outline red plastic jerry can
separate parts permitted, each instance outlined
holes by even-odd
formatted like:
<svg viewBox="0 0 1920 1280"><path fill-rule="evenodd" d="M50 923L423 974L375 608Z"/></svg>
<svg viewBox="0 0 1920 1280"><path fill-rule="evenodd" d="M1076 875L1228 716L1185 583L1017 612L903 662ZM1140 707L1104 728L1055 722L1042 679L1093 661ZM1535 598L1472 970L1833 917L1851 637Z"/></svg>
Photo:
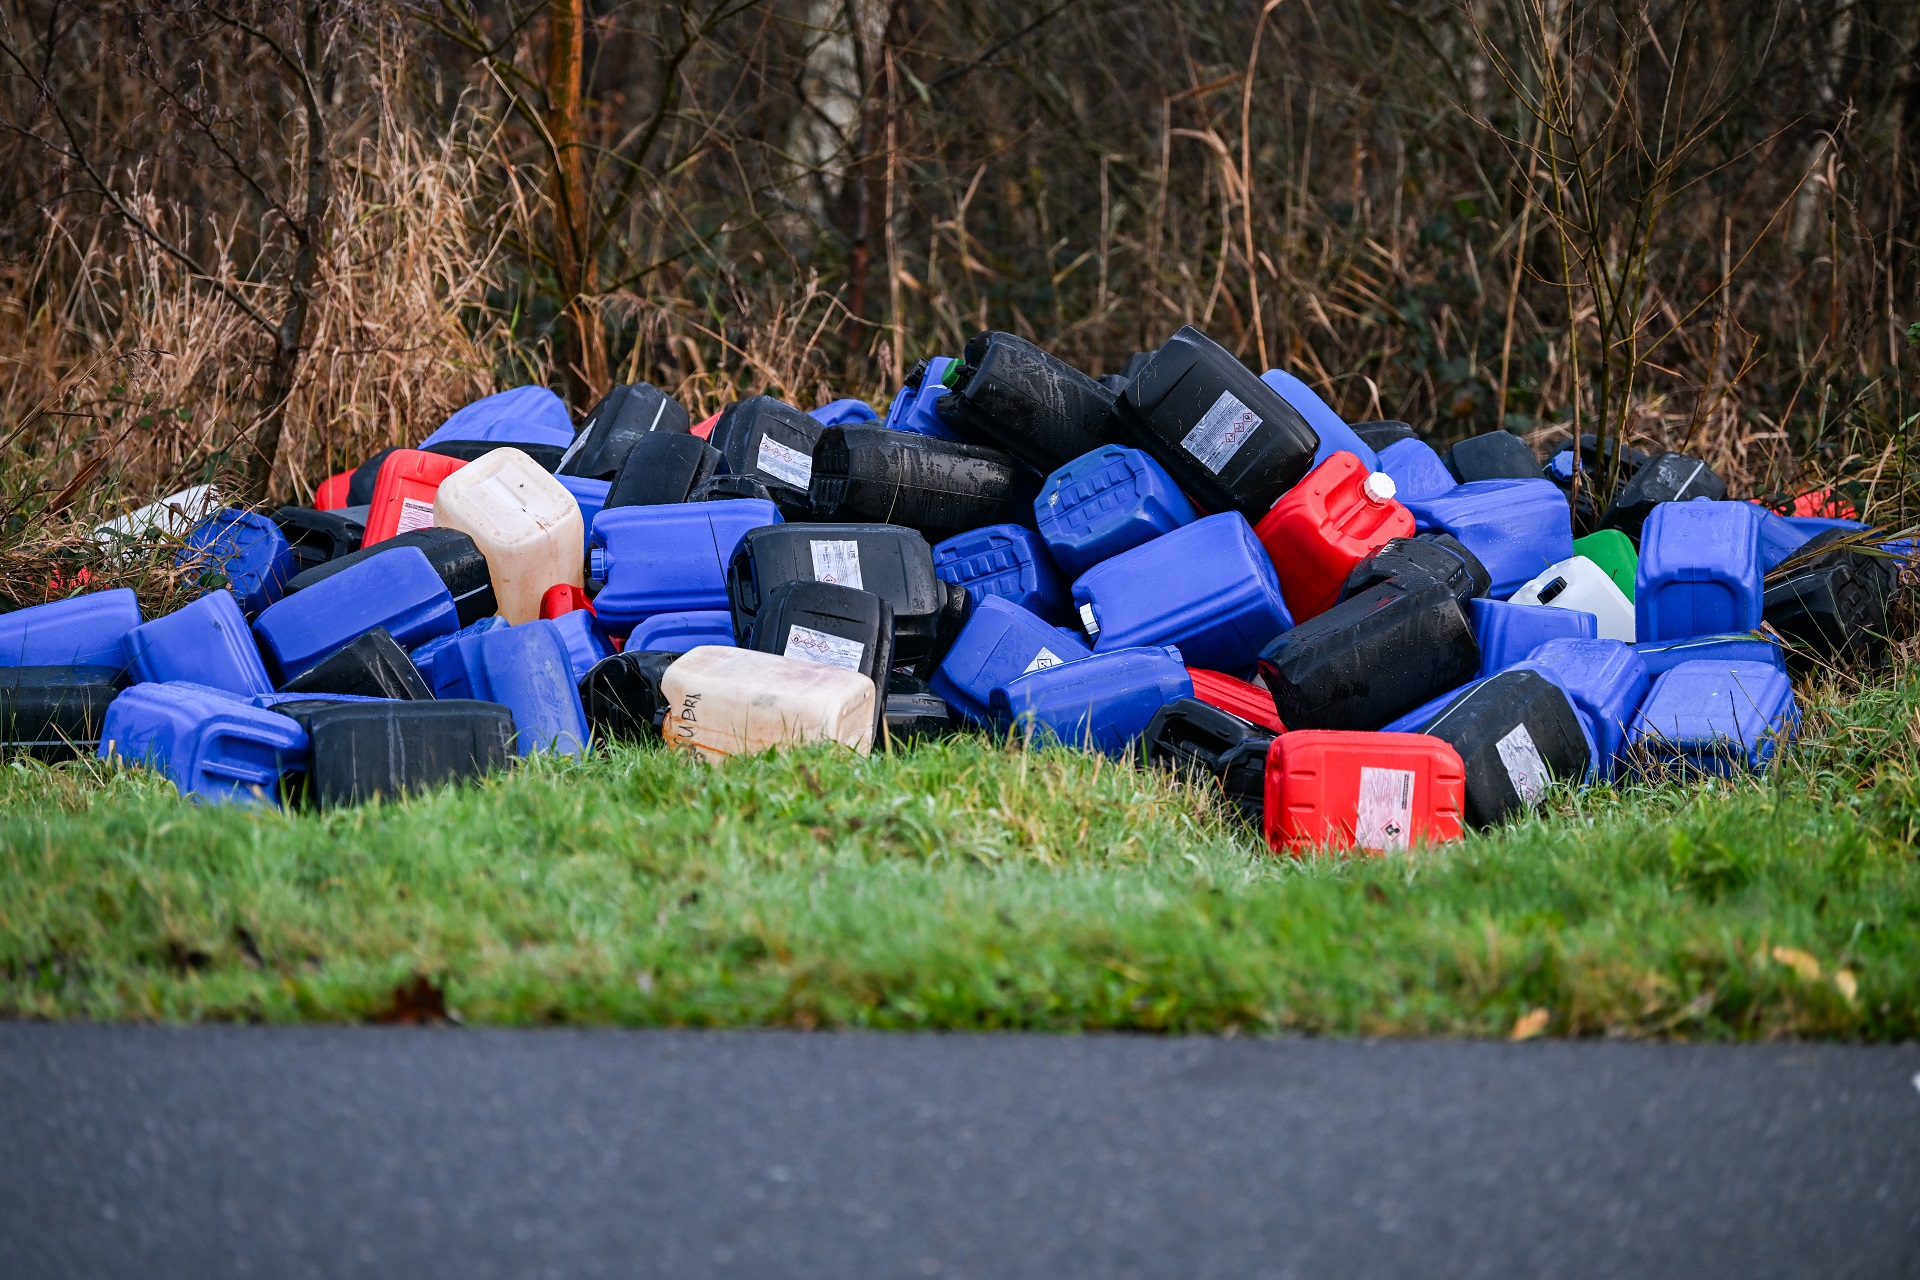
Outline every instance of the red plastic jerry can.
<svg viewBox="0 0 1920 1280"><path fill-rule="evenodd" d="M1190 667L1188 671L1193 683L1195 698L1276 734L1286 731L1277 713L1272 695L1265 689L1223 673Z"/></svg>
<svg viewBox="0 0 1920 1280"><path fill-rule="evenodd" d="M401 533L434 526L434 501L441 482L466 464L462 460L439 454L407 449L395 449L381 465L370 506L362 546L369 547Z"/></svg>
<svg viewBox="0 0 1920 1280"><path fill-rule="evenodd" d="M540 605L540 618L550 620L583 609L591 613L595 612L583 588L563 583L550 586L543 595Z"/></svg>
<svg viewBox="0 0 1920 1280"><path fill-rule="evenodd" d="M1259 522L1254 532L1275 565L1288 609L1296 624L1331 609L1354 566L1393 537L1411 537L1415 531L1414 515L1396 501L1394 481L1384 472L1370 473L1353 453L1337 450L1282 496Z"/></svg>
<svg viewBox="0 0 1920 1280"><path fill-rule="evenodd" d="M1460 755L1448 743L1426 734L1299 730L1276 737L1268 756L1265 778L1265 829L1271 848L1298 856L1319 845L1384 853L1403 851L1418 843L1438 843L1461 838L1466 775Z"/></svg>
<svg viewBox="0 0 1920 1280"><path fill-rule="evenodd" d="M689 434L702 439L709 439L714 428L723 414L717 412L710 417L692 425L689 429Z"/></svg>
<svg viewBox="0 0 1920 1280"><path fill-rule="evenodd" d="M314 491L313 509L324 511L336 510L347 506L353 472L349 470L331 476L320 484Z"/></svg>

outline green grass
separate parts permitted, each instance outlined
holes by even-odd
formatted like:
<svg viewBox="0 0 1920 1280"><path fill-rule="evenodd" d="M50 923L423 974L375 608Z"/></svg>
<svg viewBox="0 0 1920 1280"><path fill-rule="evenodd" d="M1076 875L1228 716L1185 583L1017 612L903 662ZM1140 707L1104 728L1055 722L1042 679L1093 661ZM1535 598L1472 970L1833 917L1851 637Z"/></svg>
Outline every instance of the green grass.
<svg viewBox="0 0 1920 1280"><path fill-rule="evenodd" d="M1524 1016L1551 1034L1904 1038L1920 1032L1920 879L1909 843L1920 814L1919 683L1907 682L1815 708L1787 761L1768 781L1596 790L1558 797L1548 813L1444 849L1402 858L1275 858L1202 792L1132 768L1061 750L1024 754L970 738L861 762L825 750L705 767L659 748L621 749L578 764L536 764L482 785L354 811L300 815L184 803L151 774L16 762L0 767L0 1015L62 1018L333 1020L437 1013L475 1022L1010 1028L1507 1035Z"/></svg>

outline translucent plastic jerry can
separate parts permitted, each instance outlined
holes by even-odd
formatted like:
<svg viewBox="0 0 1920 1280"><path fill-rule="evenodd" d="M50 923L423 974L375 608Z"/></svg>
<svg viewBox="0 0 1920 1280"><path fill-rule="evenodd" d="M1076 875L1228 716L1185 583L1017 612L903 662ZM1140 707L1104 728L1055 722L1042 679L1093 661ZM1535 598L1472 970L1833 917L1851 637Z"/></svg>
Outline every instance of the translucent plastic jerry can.
<svg viewBox="0 0 1920 1280"><path fill-rule="evenodd" d="M1033 742L1054 741L1068 746L1098 750L1114 759L1126 758L1161 707L1176 699L1192 697L1192 684L1178 650L1168 647L1142 647L1111 651L1071 663L1038 669L1016 678L992 693L993 716Z"/></svg>
<svg viewBox="0 0 1920 1280"><path fill-rule="evenodd" d="M919 530L931 540L1006 518L1020 471L1011 455L985 446L893 431L874 426L825 428L814 449L810 496L811 518L847 522L873 521L895 524Z"/></svg>
<svg viewBox="0 0 1920 1280"><path fill-rule="evenodd" d="M1596 618L1597 637L1632 644L1636 638L1635 607L1601 567L1583 556L1575 555L1550 567L1518 589L1509 600L1517 605L1539 605L1589 614Z"/></svg>
<svg viewBox="0 0 1920 1280"><path fill-rule="evenodd" d="M223 589L204 595L181 609L128 631L124 639L127 665L136 680L144 682L184 681L243 696L272 692L273 687L245 619L231 593Z"/></svg>
<svg viewBox="0 0 1920 1280"><path fill-rule="evenodd" d="M958 534L932 547L935 574L944 581L965 587L977 604L988 595L997 595L1047 619L1065 619L1071 613L1069 592L1040 533L1016 524L996 524Z"/></svg>
<svg viewBox="0 0 1920 1280"><path fill-rule="evenodd" d="M1544 478L1471 481L1433 498L1401 497L1421 529L1449 533L1475 553L1491 576L1490 595L1502 600L1548 567L1573 555L1568 499Z"/></svg>
<svg viewBox="0 0 1920 1280"><path fill-rule="evenodd" d="M1127 441L1153 455L1196 502L1213 512L1238 511L1250 521L1259 519L1286 490L1312 469L1320 439L1297 410L1223 348L1189 325L1160 348L1115 403L1115 420Z"/></svg>
<svg viewBox="0 0 1920 1280"><path fill-rule="evenodd" d="M632 448L647 436L654 433L687 435L691 421L685 408L672 397L650 383L615 385L593 408L555 469L556 474L604 480L614 479Z"/></svg>
<svg viewBox="0 0 1920 1280"><path fill-rule="evenodd" d="M883 423L888 429L944 439L961 439L961 435L941 421L935 408L936 402L949 392L943 381L950 369L957 373L959 361L946 357L932 357L917 363L890 404Z"/></svg>
<svg viewBox="0 0 1920 1280"><path fill-rule="evenodd" d="M285 594L288 581L295 575L295 559L289 542L270 517L229 507L199 522L187 535L182 550L176 554L175 564L199 569L203 584L230 590L245 616L252 617Z"/></svg>
<svg viewBox="0 0 1920 1280"><path fill-rule="evenodd" d="M371 499L363 546L370 548L396 535L434 526L436 522L434 509L437 492L444 480L468 464L461 460L419 450L397 449L388 454L380 466Z"/></svg>
<svg viewBox="0 0 1920 1280"><path fill-rule="evenodd" d="M677 659L661 677L661 692L667 708L661 731L666 742L713 764L731 756L820 742L835 742L865 756L872 748L878 690L867 676L838 667L742 648L700 647Z"/></svg>
<svg viewBox="0 0 1920 1280"><path fill-rule="evenodd" d="M1470 601L1469 612L1481 657L1479 672L1481 676L1490 676L1528 658L1537 647L1554 640L1593 639L1598 636L1597 621L1591 614L1539 605L1480 599Z"/></svg>
<svg viewBox="0 0 1920 1280"><path fill-rule="evenodd" d="M434 505L436 524L468 533L486 559L500 615L514 625L538 619L541 596L555 583L584 585L584 574L580 550L585 533L579 509L570 493L521 451L505 446L474 462L442 483Z"/></svg>
<svg viewBox="0 0 1920 1280"><path fill-rule="evenodd" d="M1276 569L1289 612L1297 623L1333 607L1355 566L1393 538L1412 538L1416 527L1412 514L1394 499L1395 482L1385 473L1369 473L1355 454L1337 450L1286 493L1255 527L1255 533Z"/></svg>
<svg viewBox="0 0 1920 1280"><path fill-rule="evenodd" d="M970 721L981 726L992 724L991 700L995 689L1002 688L1021 675L1089 657L1091 650L1081 641L1068 637L1031 612L1000 596L983 597L931 679L931 689Z"/></svg>
<svg viewBox="0 0 1920 1280"><path fill-rule="evenodd" d="M237 701L217 690L188 683L142 683L122 692L108 708L101 732L98 757L146 765L165 775L185 797L217 802L279 803L285 776L306 768L308 743L306 734L293 719Z"/></svg>
<svg viewBox="0 0 1920 1280"><path fill-rule="evenodd" d="M459 617L451 594L424 552L408 545L378 552L287 597L265 610L254 623L253 633L273 672L283 679L298 675L375 627L384 627L403 648L412 649L459 628Z"/></svg>
<svg viewBox="0 0 1920 1280"><path fill-rule="evenodd" d="M1447 706L1421 730L1452 745L1463 762L1466 781L1465 817L1476 826L1491 826L1517 812L1537 806L1555 782L1583 782L1593 769L1595 749L1570 699L1559 687L1534 670L1510 670L1478 683Z"/></svg>
<svg viewBox="0 0 1920 1280"><path fill-rule="evenodd" d="M110 547L118 542L139 540L154 536L165 537L180 537L197 521L219 508L220 502L214 487L208 483L189 487L95 527L94 541Z"/></svg>
<svg viewBox="0 0 1920 1280"><path fill-rule="evenodd" d="M995 331L976 334L966 345L960 365L942 371L947 393L936 400L934 409L941 422L964 437L1001 449L1038 471L1048 472L1112 439L1114 394L1085 374L1028 341L1013 334Z"/></svg>
<svg viewBox="0 0 1920 1280"><path fill-rule="evenodd" d="M1650 641L1754 630L1761 624L1764 606L1764 576L1759 555L1759 510L1749 503L1728 501L1661 502L1647 515L1642 531L1635 599L1638 639Z"/></svg>
<svg viewBox="0 0 1920 1280"><path fill-rule="evenodd" d="M1445 465L1439 454L1420 439L1403 439L1386 446L1378 452L1379 470L1394 479L1398 496L1403 502L1436 497L1452 490L1458 483Z"/></svg>
<svg viewBox="0 0 1920 1280"><path fill-rule="evenodd" d="M125 587L80 595L0 615L0 666L29 667L89 666L123 669L128 661L122 639L143 622L135 591Z"/></svg>
<svg viewBox="0 0 1920 1280"><path fill-rule="evenodd" d="M1156 645L1177 645L1197 666L1230 671L1251 669L1263 648L1293 625L1272 565L1243 516L1231 511L1202 519L1095 566L1073 584L1073 599L1096 652Z"/></svg>
<svg viewBox="0 0 1920 1280"><path fill-rule="evenodd" d="M1276 737L1268 757L1265 778L1265 833L1272 849L1298 856L1316 848L1356 849L1372 853L1395 853L1461 838L1465 799L1465 766L1450 744L1424 734L1303 730Z"/></svg>
<svg viewBox="0 0 1920 1280"><path fill-rule="evenodd" d="M1798 725L1799 715L1788 676L1770 664L1738 661L1694 661L1676 665L1656 679L1628 733L1629 749L1649 764L1684 767L1708 775L1730 776L1747 770L1764 771Z"/></svg>
<svg viewBox="0 0 1920 1280"><path fill-rule="evenodd" d="M1569 697L1594 742L1598 776L1611 781L1624 753L1626 733L1647 694L1651 680L1645 661L1630 646L1613 639L1557 640L1544 643L1513 669L1534 670L1556 684Z"/></svg>
<svg viewBox="0 0 1920 1280"><path fill-rule="evenodd" d="M1336 452L1345 451L1354 455L1368 473L1379 469L1379 461L1375 450L1303 381L1287 371L1275 368L1262 373L1261 379L1300 413L1319 438L1314 465L1321 466Z"/></svg>
<svg viewBox="0 0 1920 1280"><path fill-rule="evenodd" d="M716 610L728 607L727 567L748 531L781 523L780 513L770 500L739 499L674 505L620 507L603 511L594 523L590 538L589 569L591 577L604 585L593 601L602 624L613 636L624 636L640 623L657 614Z"/></svg>
<svg viewBox="0 0 1920 1280"><path fill-rule="evenodd" d="M421 448L455 440L490 441L502 444L526 443L567 447L575 437L571 416L564 402L553 391L537 386L522 386L484 397L456 411L421 443Z"/></svg>
<svg viewBox="0 0 1920 1280"><path fill-rule="evenodd" d="M1037 527L1056 563L1071 578L1106 560L1198 519L1198 513L1163 467L1142 451L1113 443L1084 454L1051 473L1034 504Z"/></svg>
<svg viewBox="0 0 1920 1280"><path fill-rule="evenodd" d="M733 629L733 619L730 610L687 611L657 614L635 625L626 639L626 649L641 651L666 651L681 653L703 645L736 646L738 641Z"/></svg>

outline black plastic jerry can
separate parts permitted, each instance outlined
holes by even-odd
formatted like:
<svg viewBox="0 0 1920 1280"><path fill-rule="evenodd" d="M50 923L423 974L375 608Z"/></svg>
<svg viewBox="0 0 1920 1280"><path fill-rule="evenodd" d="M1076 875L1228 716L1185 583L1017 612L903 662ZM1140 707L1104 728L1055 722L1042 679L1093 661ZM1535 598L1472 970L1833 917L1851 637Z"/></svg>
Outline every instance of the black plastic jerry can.
<svg viewBox="0 0 1920 1280"><path fill-rule="evenodd" d="M594 479L612 479L617 475L633 446L650 435L660 433L685 435L690 430L690 414L675 399L651 384L644 383L616 385L595 405L556 469L556 473Z"/></svg>
<svg viewBox="0 0 1920 1280"><path fill-rule="evenodd" d="M659 686L667 668L682 655L678 652L629 650L598 661L580 681L579 690L594 738L619 741L639 741L658 738L668 706Z"/></svg>
<svg viewBox="0 0 1920 1280"><path fill-rule="evenodd" d="M1410 574L1369 588L1279 636L1261 655L1260 668L1282 722L1290 729L1372 731L1477 676L1481 653L1470 622L1453 587L1427 576Z"/></svg>
<svg viewBox="0 0 1920 1280"><path fill-rule="evenodd" d="M946 395L935 401L935 413L943 424L972 439L1000 449L1045 474L1113 439L1114 392L1027 340L999 331L978 333L967 343Z"/></svg>
<svg viewBox="0 0 1920 1280"><path fill-rule="evenodd" d="M1365 444L1377 453L1393 444L1406 440L1415 440L1421 438L1410 424L1399 420L1374 420L1352 424L1353 433Z"/></svg>
<svg viewBox="0 0 1920 1280"><path fill-rule="evenodd" d="M274 710L299 722L309 735L310 749L306 785L308 799L322 808L358 804L381 797L389 798L502 770L515 758L515 725L511 711L501 704L467 700L415 702L331 702L314 700L280 704Z"/></svg>
<svg viewBox="0 0 1920 1280"><path fill-rule="evenodd" d="M296 574L359 550L364 536L365 521L344 510L323 511L304 507L284 506L274 512L272 518L288 541L293 554Z"/></svg>
<svg viewBox="0 0 1920 1280"><path fill-rule="evenodd" d="M566 450L560 445L521 441L506 441L475 439L450 439L423 446L419 452L454 458L464 462L470 462L504 447L511 447L527 455L534 463L550 473L554 472L563 460Z"/></svg>
<svg viewBox="0 0 1920 1280"><path fill-rule="evenodd" d="M1589 740L1569 699L1561 689L1533 670L1508 670L1479 683L1446 706L1420 731L1449 743L1457 751L1465 767L1465 818L1476 826L1491 826L1522 809L1535 806L1552 783L1584 780L1592 765Z"/></svg>
<svg viewBox="0 0 1920 1280"><path fill-rule="evenodd" d="M942 581L935 575L930 548L923 536L913 530L885 524L781 524L750 529L742 537L727 568L727 592L737 636L751 636L755 620L778 587L791 582L832 583L874 593L888 604L893 614L893 660L925 679L939 662L970 614L971 597L964 587Z"/></svg>
<svg viewBox="0 0 1920 1280"><path fill-rule="evenodd" d="M1540 472L1540 463L1530 446L1517 436L1507 431L1499 429L1456 442L1443 456L1443 463L1460 483L1482 480L1535 478Z"/></svg>
<svg viewBox="0 0 1920 1280"><path fill-rule="evenodd" d="M919 530L931 541L1001 521L1019 482L1018 467L1012 456L997 449L871 426L826 428L814 450L811 489L812 518L821 520L885 522Z"/></svg>
<svg viewBox="0 0 1920 1280"><path fill-rule="evenodd" d="M953 710L925 681L906 673L894 672L888 676L885 700L884 725L888 742L897 746L951 735L956 728Z"/></svg>
<svg viewBox="0 0 1920 1280"><path fill-rule="evenodd" d="M497 613L498 605L486 559L472 538L460 530L437 526L410 531L304 571L287 582L288 594L300 592L379 553L409 545L420 549L453 598L461 627Z"/></svg>
<svg viewBox="0 0 1920 1280"><path fill-rule="evenodd" d="M742 647L857 672L875 683L875 735L882 733L885 717L884 692L892 661L894 617L889 603L874 592L818 581L789 581L770 591L756 616Z"/></svg>
<svg viewBox="0 0 1920 1280"><path fill-rule="evenodd" d="M697 483L687 496L687 502L728 501L743 499L753 499L771 501L771 493L765 483L753 476L741 476L717 474Z"/></svg>
<svg viewBox="0 0 1920 1280"><path fill-rule="evenodd" d="M1492 578L1478 557L1457 539L1445 533L1428 533L1409 538L1393 538L1355 566L1341 590L1342 601L1385 582L1410 575L1422 576L1448 585L1462 604L1487 594Z"/></svg>
<svg viewBox="0 0 1920 1280"><path fill-rule="evenodd" d="M1852 530L1826 530L1793 553L1779 572L1769 577L1764 590L1763 620L1789 643L1785 654L1790 669L1798 673L1817 667L1821 661L1843 658L1876 666L1887 653L1890 626L1889 607L1898 584L1898 562L1848 543Z"/></svg>
<svg viewBox="0 0 1920 1280"><path fill-rule="evenodd" d="M433 692L406 653L384 627L375 627L313 666L284 682L280 690L291 693L340 694L402 700L432 700Z"/></svg>
<svg viewBox="0 0 1920 1280"><path fill-rule="evenodd" d="M0 750L25 753L43 761L68 759L95 754L108 708L120 690L124 674L119 668L100 666L0 666Z"/></svg>
<svg viewBox="0 0 1920 1280"><path fill-rule="evenodd" d="M1189 773L1204 773L1218 782L1242 816L1257 822L1263 810L1264 763L1274 735L1208 703L1192 698L1180 698L1161 706L1138 741L1142 763Z"/></svg>
<svg viewBox="0 0 1920 1280"><path fill-rule="evenodd" d="M768 395L750 397L726 408L710 434L711 443L723 454L728 474L753 477L763 483L782 514L803 518L809 515L813 452L823 428L819 420Z"/></svg>
<svg viewBox="0 0 1920 1280"><path fill-rule="evenodd" d="M1156 459L1192 499L1213 514L1235 509L1256 523L1284 493L1311 470L1320 439L1295 408L1212 339L1188 325L1167 342L1130 383L1116 404L1115 419L1124 438Z"/></svg>
<svg viewBox="0 0 1920 1280"><path fill-rule="evenodd" d="M1714 501L1724 500L1728 491L1725 482L1702 461L1676 453L1665 453L1643 462L1621 486L1600 520L1600 528L1619 528L1637 541L1647 518L1657 503L1705 498Z"/></svg>
<svg viewBox="0 0 1920 1280"><path fill-rule="evenodd" d="M616 476L612 481L602 510L625 506L666 505L688 502L696 488L714 475L722 462L721 453L706 441L688 434L654 433L632 443Z"/></svg>

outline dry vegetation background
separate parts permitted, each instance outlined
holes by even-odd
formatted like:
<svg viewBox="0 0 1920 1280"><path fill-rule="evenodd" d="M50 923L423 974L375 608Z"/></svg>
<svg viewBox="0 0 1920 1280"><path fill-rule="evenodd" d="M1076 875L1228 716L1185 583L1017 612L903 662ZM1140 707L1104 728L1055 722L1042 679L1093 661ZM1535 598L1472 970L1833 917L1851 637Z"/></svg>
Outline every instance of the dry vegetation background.
<svg viewBox="0 0 1920 1280"><path fill-rule="evenodd" d="M1440 441L1501 425L1547 440L1577 428L1684 447L1711 460L1739 495L1785 494L1837 480L1886 525L1910 524L1919 214L1920 8L1909 0L1441 1L995 0L498 0L408 4L384 0L0 0L0 593L27 604L71 588L60 564L112 573L77 532L122 508L207 478L250 500L301 500L324 475L425 432L477 394L537 379L583 408L613 381L648 378L702 413L761 389L808 406L839 393L883 401L915 358L957 350L979 327L1012 328L1097 373L1194 322L1256 365L1294 369L1348 418L1402 417Z"/></svg>

